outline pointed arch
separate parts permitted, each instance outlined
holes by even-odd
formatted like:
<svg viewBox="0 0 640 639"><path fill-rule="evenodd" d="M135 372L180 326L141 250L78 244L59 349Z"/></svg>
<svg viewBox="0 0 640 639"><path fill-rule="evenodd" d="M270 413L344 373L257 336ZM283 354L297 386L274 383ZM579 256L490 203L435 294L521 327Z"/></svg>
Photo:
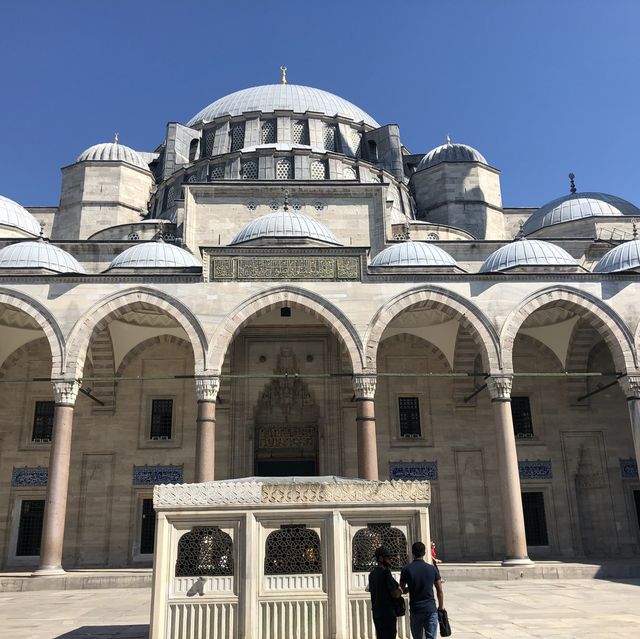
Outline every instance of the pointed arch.
<svg viewBox="0 0 640 639"><path fill-rule="evenodd" d="M213 372L220 372L226 351L236 335L252 318L269 312L276 307L284 304L303 310L327 325L335 336L339 338L347 350L354 373L361 372L363 366L362 347L359 335L349 319L334 305L322 296L307 290L290 286L282 286L261 292L247 299L230 311L217 327L209 343L207 359Z"/></svg>

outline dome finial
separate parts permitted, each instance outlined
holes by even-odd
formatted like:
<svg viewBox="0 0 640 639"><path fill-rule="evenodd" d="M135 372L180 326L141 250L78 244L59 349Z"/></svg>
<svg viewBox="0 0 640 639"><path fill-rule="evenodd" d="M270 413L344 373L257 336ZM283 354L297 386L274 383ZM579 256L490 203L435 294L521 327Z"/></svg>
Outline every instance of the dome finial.
<svg viewBox="0 0 640 639"><path fill-rule="evenodd" d="M570 180L570 190L571 194L575 194L576 193L575 178L575 174L570 172L568 176Z"/></svg>
<svg viewBox="0 0 640 639"><path fill-rule="evenodd" d="M636 240L638 235L637 228L637 219L633 219L632 226L632 235L634 240Z"/></svg>
<svg viewBox="0 0 640 639"><path fill-rule="evenodd" d="M287 84L286 76L287 72L287 67L283 65L280 67L281 73L281 77L280 84L284 85Z"/></svg>
<svg viewBox="0 0 640 639"><path fill-rule="evenodd" d="M119 142L119 136L118 132L115 132L114 137L114 144L116 144L116 146Z"/></svg>
<svg viewBox="0 0 640 639"><path fill-rule="evenodd" d="M287 212L288 212L289 208L289 192L286 188L284 191L284 195L283 210Z"/></svg>
<svg viewBox="0 0 640 639"><path fill-rule="evenodd" d="M449 134L447 132L446 139L446 144L450 146L452 143L451 139Z"/></svg>
<svg viewBox="0 0 640 639"><path fill-rule="evenodd" d="M46 223L44 222L40 222L40 227L39 240L45 240L44 229L46 225Z"/></svg>

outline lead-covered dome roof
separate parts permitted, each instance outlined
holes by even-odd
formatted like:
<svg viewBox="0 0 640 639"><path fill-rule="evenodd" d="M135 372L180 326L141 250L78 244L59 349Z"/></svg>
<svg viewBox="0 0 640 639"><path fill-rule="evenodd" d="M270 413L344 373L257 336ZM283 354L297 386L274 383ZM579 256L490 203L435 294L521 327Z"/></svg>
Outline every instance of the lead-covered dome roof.
<svg viewBox="0 0 640 639"><path fill-rule="evenodd" d="M124 145L117 143L101 143L90 147L81 153L75 162L92 161L121 161L146 170L150 170L148 164L138 152Z"/></svg>
<svg viewBox="0 0 640 639"><path fill-rule="evenodd" d="M0 226L5 226L15 228L26 232L36 236L40 235L41 227L37 220L23 207L14 201L0 195Z"/></svg>
<svg viewBox="0 0 640 639"><path fill-rule="evenodd" d="M438 266L455 267L456 263L455 259L445 251L431 243L427 243L410 241L406 241L386 248L375 256L372 260L370 266L373 267L413 267Z"/></svg>
<svg viewBox="0 0 640 639"><path fill-rule="evenodd" d="M189 252L174 245L159 241L152 241L135 245L127 249L114 258L108 269L121 268L133 269L138 268L201 268L200 262Z"/></svg>
<svg viewBox="0 0 640 639"><path fill-rule="evenodd" d="M85 273L84 269L76 259L69 253L45 241L41 240L21 242L9 245L0 250L0 269L43 269L57 273Z"/></svg>
<svg viewBox="0 0 640 639"><path fill-rule="evenodd" d="M256 112L271 113L278 110L287 110L302 114L308 111L318 112L327 116L342 116L357 122L363 122L376 129L380 125L367 113L347 100L326 91L306 86L289 84L275 84L246 88L223 97L210 104L193 117L186 125L191 127L209 122L221 116L238 116L248 112Z"/></svg>
<svg viewBox="0 0 640 639"><path fill-rule="evenodd" d="M640 269L640 240L635 239L624 243L612 249L605 254L596 265L593 270L598 273L612 273Z"/></svg>
<svg viewBox="0 0 640 639"><path fill-rule="evenodd" d="M453 143L449 140L445 144L435 148L428 152L421 160L418 165L417 170L421 170L443 162L479 162L487 165L487 161L481 153L472 147L461 143Z"/></svg>
<svg viewBox="0 0 640 639"><path fill-rule="evenodd" d="M484 273L504 271L516 267L534 267L567 266L574 267L578 265L576 260L565 250L549 242L532 239L524 239L519 241L515 241L500 248L490 255L482 265L479 272Z"/></svg>
<svg viewBox="0 0 640 639"><path fill-rule="evenodd" d="M609 194L594 192L585 192L570 194L556 199L546 204L532 214L523 226L523 233L529 234L546 227L592 217L628 216L640 216L640 209L624 199Z"/></svg>
<svg viewBox="0 0 640 639"><path fill-rule="evenodd" d="M328 228L316 220L300 213L281 210L260 217L250 222L235 236L229 245L234 245L258 239L293 239L297 240L310 239L338 245L338 241Z"/></svg>

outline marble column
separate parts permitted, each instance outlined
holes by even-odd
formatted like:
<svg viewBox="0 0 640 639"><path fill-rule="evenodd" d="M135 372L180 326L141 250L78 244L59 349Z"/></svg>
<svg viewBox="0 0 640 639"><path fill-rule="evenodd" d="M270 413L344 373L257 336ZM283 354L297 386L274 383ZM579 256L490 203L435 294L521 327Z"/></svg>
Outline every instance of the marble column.
<svg viewBox="0 0 640 639"><path fill-rule="evenodd" d="M62 561L69 478L72 434L74 407L80 385L76 380L55 380L53 384L55 404L51 447L49 460L48 477L39 567L33 575L40 576L63 574Z"/></svg>
<svg viewBox="0 0 640 639"><path fill-rule="evenodd" d="M516 444L511 409L511 391L513 378L509 375L495 375L487 378L487 384L493 406L496 429L496 447L502 502L505 555L503 566L532 564L528 557L519 473Z"/></svg>
<svg viewBox="0 0 640 639"><path fill-rule="evenodd" d="M369 480L379 480L378 467L376 433L374 398L376 386L376 377L372 375L357 375L353 378L357 412L356 420L357 431L358 477Z"/></svg>
<svg viewBox="0 0 640 639"><path fill-rule="evenodd" d="M640 466L640 375L627 375L620 378L619 382L626 396L629 411L631 427L636 463Z"/></svg>
<svg viewBox="0 0 640 639"><path fill-rule="evenodd" d="M214 480L215 447L215 419L216 401L221 379L217 375L209 377L199 377L195 378L197 401L197 426L195 460L195 482L205 482Z"/></svg>

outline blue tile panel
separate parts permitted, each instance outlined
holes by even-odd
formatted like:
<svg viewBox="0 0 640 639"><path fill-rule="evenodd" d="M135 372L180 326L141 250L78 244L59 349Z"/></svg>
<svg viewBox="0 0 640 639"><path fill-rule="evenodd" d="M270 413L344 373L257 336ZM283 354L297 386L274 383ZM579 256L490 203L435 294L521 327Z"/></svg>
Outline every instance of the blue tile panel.
<svg viewBox="0 0 640 639"><path fill-rule="evenodd" d="M621 476L624 479L638 479L638 467L637 462L633 457L628 459L619 459Z"/></svg>
<svg viewBox="0 0 640 639"><path fill-rule="evenodd" d="M133 485L154 485L158 484L183 483L183 465L169 465L167 466L134 466L133 473Z"/></svg>
<svg viewBox="0 0 640 639"><path fill-rule="evenodd" d="M437 462L389 462L389 478L392 480L425 480L436 481L438 478L438 471Z"/></svg>
<svg viewBox="0 0 640 639"><path fill-rule="evenodd" d="M48 481L48 468L43 467L25 468L14 468L13 469L11 486L16 487L33 487L46 486Z"/></svg>
<svg viewBox="0 0 640 639"><path fill-rule="evenodd" d="M524 460L526 461L518 461L520 480L545 480L552 479L552 465L550 460L538 460L534 461Z"/></svg>

